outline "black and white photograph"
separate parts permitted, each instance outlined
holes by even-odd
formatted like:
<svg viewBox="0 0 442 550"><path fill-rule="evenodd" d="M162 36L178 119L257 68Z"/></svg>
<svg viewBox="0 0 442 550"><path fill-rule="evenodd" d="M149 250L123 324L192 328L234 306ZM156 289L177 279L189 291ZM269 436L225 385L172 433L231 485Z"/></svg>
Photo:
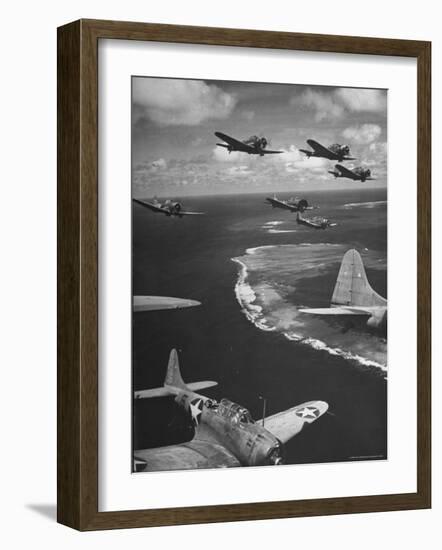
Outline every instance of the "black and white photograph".
<svg viewBox="0 0 442 550"><path fill-rule="evenodd" d="M387 90L314 85L158 78L140 75L132 77L132 383L133 387L132 472L270 466L380 460L388 460L387 401Z"/></svg>

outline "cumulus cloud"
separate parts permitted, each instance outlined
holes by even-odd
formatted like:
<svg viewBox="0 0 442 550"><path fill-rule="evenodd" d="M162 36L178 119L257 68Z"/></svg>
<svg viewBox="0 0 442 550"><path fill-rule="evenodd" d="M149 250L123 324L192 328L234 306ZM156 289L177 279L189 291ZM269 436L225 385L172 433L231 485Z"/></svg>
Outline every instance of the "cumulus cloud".
<svg viewBox="0 0 442 550"><path fill-rule="evenodd" d="M240 160L244 157L244 153L236 151L232 151L230 154L227 149L223 147L216 146L213 150L213 157L216 161L223 162L236 162Z"/></svg>
<svg viewBox="0 0 442 550"><path fill-rule="evenodd" d="M349 111L358 112L376 112L384 110L386 107L386 93L381 90L366 89L346 88L342 88L335 91L335 96Z"/></svg>
<svg viewBox="0 0 442 550"><path fill-rule="evenodd" d="M303 105L316 111L315 115L315 119L319 122L327 118L340 118L344 113L344 107L336 101L331 93L315 91L308 89L301 96L293 98L291 101L291 105L300 103Z"/></svg>
<svg viewBox="0 0 442 550"><path fill-rule="evenodd" d="M342 88L332 91L321 91L313 90L309 88L300 95L295 96L291 100L291 105L302 105L315 111L315 120L319 122L325 119L339 119L347 113L356 112L380 112L386 109L386 93L381 90Z"/></svg>
<svg viewBox="0 0 442 550"><path fill-rule="evenodd" d="M294 145L290 145L290 147L281 154L276 157L275 161L282 161L284 164L287 172L297 172L305 170L310 171L322 171L327 165L326 159L316 157L312 157L309 159Z"/></svg>
<svg viewBox="0 0 442 550"><path fill-rule="evenodd" d="M253 120L255 116L255 112L251 110L243 110L242 112L241 110L240 117L243 119L249 121Z"/></svg>
<svg viewBox="0 0 442 550"><path fill-rule="evenodd" d="M362 125L353 127L349 127L345 129L341 134L347 139L358 144L368 144L373 142L378 139L382 132L381 126L374 124L362 124Z"/></svg>
<svg viewBox="0 0 442 550"><path fill-rule="evenodd" d="M386 155L387 153L387 143L385 142L377 142L375 143L371 143L369 147L370 151L376 154Z"/></svg>
<svg viewBox="0 0 442 550"><path fill-rule="evenodd" d="M147 117L158 125L196 125L207 119L224 119L230 115L236 104L236 98L231 94L225 92L215 85L207 84L203 81L153 78L136 78L133 82L133 101L135 105L135 114L139 117Z"/></svg>

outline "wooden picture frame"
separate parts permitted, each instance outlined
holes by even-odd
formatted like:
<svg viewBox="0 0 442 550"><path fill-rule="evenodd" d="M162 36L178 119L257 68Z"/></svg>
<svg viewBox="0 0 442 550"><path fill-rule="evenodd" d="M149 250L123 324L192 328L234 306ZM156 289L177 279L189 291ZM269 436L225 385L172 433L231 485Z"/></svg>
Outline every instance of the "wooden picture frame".
<svg viewBox="0 0 442 550"><path fill-rule="evenodd" d="M308 34L92 20L80 20L58 28L58 461L58 522L83 531L92 530L339 514L429 508L431 504L431 454L430 443L431 417L430 346L431 342L430 311L431 287L430 251L431 105L431 46L430 42L357 37ZM417 492L413 493L224 505L108 512L98 512L98 213L98 123L98 43L99 39L151 41L244 47L410 57L417 59L418 81L418 193L416 199L418 215L418 294L417 467Z"/></svg>

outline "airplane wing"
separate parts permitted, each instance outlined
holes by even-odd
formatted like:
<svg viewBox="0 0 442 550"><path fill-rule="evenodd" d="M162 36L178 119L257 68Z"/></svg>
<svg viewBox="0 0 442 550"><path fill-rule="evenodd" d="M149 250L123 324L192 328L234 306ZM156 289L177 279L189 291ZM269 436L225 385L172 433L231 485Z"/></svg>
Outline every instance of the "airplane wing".
<svg viewBox="0 0 442 550"><path fill-rule="evenodd" d="M305 424L310 424L316 420L328 410L328 404L323 401L310 401L294 407L266 418L264 422L264 427L283 443L287 442L302 430Z"/></svg>
<svg viewBox="0 0 442 550"><path fill-rule="evenodd" d="M284 208L289 208L287 204L279 199L273 198L268 197L266 200L273 206Z"/></svg>
<svg viewBox="0 0 442 550"><path fill-rule="evenodd" d="M181 211L177 214L180 216L187 215L205 215L205 212L194 212Z"/></svg>
<svg viewBox="0 0 442 550"><path fill-rule="evenodd" d="M135 312L140 311L153 311L171 309L179 309L201 305L201 303L195 300L158 296L133 296L133 309Z"/></svg>
<svg viewBox="0 0 442 550"><path fill-rule="evenodd" d="M211 468L223 468L240 466L238 459L223 446L212 441L193 439L192 441L180 444L150 449L140 450L134 452L134 459L136 463L136 471L159 471L188 469Z"/></svg>
<svg viewBox="0 0 442 550"><path fill-rule="evenodd" d="M327 158L336 158L334 154L327 148L322 145L316 141L312 139L308 139L307 142L309 146L313 149L315 153L319 154L326 157Z"/></svg>
<svg viewBox="0 0 442 550"><path fill-rule="evenodd" d="M307 308L299 309L298 311L303 313L307 313L319 315L369 315L373 314L368 309L351 307L344 307L340 307L322 308Z"/></svg>
<svg viewBox="0 0 442 550"><path fill-rule="evenodd" d="M269 150L263 149L262 152L264 154L279 154L285 152L283 151L279 151Z"/></svg>
<svg viewBox="0 0 442 550"><path fill-rule="evenodd" d="M138 199L133 198L132 200L137 203L155 212L168 213L168 210L164 209L157 205L153 203L151 203Z"/></svg>
<svg viewBox="0 0 442 550"><path fill-rule="evenodd" d="M339 171L341 175L341 176L349 178L355 180L359 179L355 173L351 170L342 165L338 164L334 168Z"/></svg>
<svg viewBox="0 0 442 550"><path fill-rule="evenodd" d="M215 136L224 141L235 150L246 152L251 152L255 151L254 148L232 137L227 135L220 132L215 132ZM217 144L222 146L226 147L225 146L221 144Z"/></svg>

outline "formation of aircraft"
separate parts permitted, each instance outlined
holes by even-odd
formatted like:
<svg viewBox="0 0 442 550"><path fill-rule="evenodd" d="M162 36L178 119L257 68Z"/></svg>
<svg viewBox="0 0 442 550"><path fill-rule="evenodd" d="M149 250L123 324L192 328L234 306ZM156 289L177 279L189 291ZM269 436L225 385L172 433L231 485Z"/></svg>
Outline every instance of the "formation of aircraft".
<svg viewBox="0 0 442 550"><path fill-rule="evenodd" d="M244 140L237 140L237 139L220 132L215 132L215 136L226 143L217 143L217 146L222 147L227 149L229 153L236 151L263 156L266 154L279 154L285 152L283 151L267 150L268 141L264 136L260 137L254 135Z"/></svg>
<svg viewBox="0 0 442 550"><path fill-rule="evenodd" d="M162 387L134 392L135 399L151 398L173 396L177 404L190 414L194 429L194 435L191 441L157 448L134 451L134 470L139 471L151 471L206 468L219 468L245 466L280 465L284 463L284 444L298 434L306 425L314 422L328 410L328 404L323 401L309 401L273 415L263 418L261 422L254 421L247 409L225 398L218 402L197 392L218 384L213 381L203 381L185 384L181 375L177 351L173 349L170 354L166 376Z"/></svg>
<svg viewBox="0 0 442 550"><path fill-rule="evenodd" d="M273 208L277 208L286 209L292 212L303 212L306 210L310 210L314 208L313 206L309 206L306 199L293 198L293 197L287 200L278 199L276 196L272 197L267 197L266 200Z"/></svg>
<svg viewBox="0 0 442 550"><path fill-rule="evenodd" d="M368 317L367 322L367 327L378 329L382 329L386 327L387 321L387 300L372 289L368 281L362 260L360 254L354 249L350 249L345 254L342 261L334 289L329 308L301 309L300 312L318 315L345 315L364 316Z"/></svg>
<svg viewBox="0 0 442 550"><path fill-rule="evenodd" d="M314 150L299 149L308 157L306 158L315 157L324 158L330 160L341 162L345 160L356 160L348 155L350 155L350 150L349 145L333 144L328 147L323 146L318 142L312 139L308 139L307 141L308 145Z"/></svg>
<svg viewBox="0 0 442 550"><path fill-rule="evenodd" d="M336 223L333 223L328 219L324 217L318 216L307 218L302 217L298 211L296 220L298 224L303 225L315 229L326 229L329 227L333 227L337 225Z"/></svg>
<svg viewBox="0 0 442 550"><path fill-rule="evenodd" d="M337 163L334 170L328 172L336 178L342 177L351 179L355 181L359 181L364 182L368 180L372 180L376 179L371 176L371 170L360 166L353 169L347 168Z"/></svg>
<svg viewBox="0 0 442 550"><path fill-rule="evenodd" d="M176 216L180 217L191 215L204 215L204 212L183 211L181 203L168 199L161 203L157 198L154 198L151 203L145 200L137 199L133 198L133 201L151 210L156 213L161 213L167 216Z"/></svg>
<svg viewBox="0 0 442 550"><path fill-rule="evenodd" d="M172 297L135 295L137 296L133 296L133 312L146 311L154 311L174 309L181 309L201 305L201 302L195 300L178 298Z"/></svg>

